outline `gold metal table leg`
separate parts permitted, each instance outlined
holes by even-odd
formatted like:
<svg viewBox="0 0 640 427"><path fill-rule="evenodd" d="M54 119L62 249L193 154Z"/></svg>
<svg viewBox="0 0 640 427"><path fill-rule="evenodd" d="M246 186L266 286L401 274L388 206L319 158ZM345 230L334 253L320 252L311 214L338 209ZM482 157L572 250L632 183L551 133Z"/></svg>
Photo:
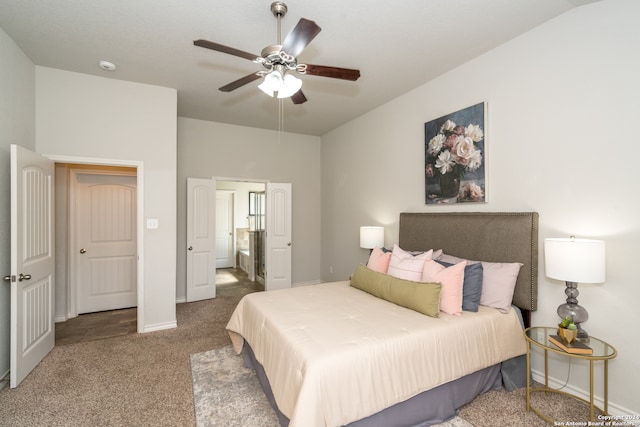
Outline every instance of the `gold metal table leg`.
<svg viewBox="0 0 640 427"><path fill-rule="evenodd" d="M530 386L531 388L530 380L531 372L530 361L530 357L531 343L529 342L527 343L526 364L526 411L529 412L531 408L530 403Z"/></svg>
<svg viewBox="0 0 640 427"><path fill-rule="evenodd" d="M608 415L608 359L605 359L604 362L604 415Z"/></svg>
<svg viewBox="0 0 640 427"><path fill-rule="evenodd" d="M590 360L590 414L590 421L594 421L595 419L594 408L594 360Z"/></svg>

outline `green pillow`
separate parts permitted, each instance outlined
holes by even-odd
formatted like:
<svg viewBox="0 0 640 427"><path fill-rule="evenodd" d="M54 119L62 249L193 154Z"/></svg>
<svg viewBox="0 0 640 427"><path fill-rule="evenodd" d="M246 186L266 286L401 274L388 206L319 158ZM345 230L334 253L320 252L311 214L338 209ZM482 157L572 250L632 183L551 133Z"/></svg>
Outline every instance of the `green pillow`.
<svg viewBox="0 0 640 427"><path fill-rule="evenodd" d="M413 310L432 317L439 317L440 294L442 285L439 283L424 283L395 278L395 277L382 273L376 272L360 264L352 276L350 283L351 286L393 303Z"/></svg>

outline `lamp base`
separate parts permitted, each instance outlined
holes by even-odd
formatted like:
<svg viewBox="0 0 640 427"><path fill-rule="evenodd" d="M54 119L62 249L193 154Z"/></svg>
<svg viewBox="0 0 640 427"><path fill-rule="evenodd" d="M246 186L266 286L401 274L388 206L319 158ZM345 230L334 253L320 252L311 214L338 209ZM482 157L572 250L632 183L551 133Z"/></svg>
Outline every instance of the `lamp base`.
<svg viewBox="0 0 640 427"><path fill-rule="evenodd" d="M587 332L581 327L582 323L587 321L589 317L587 310L578 304L577 296L579 295L576 282L566 282L565 294L567 295L566 303L560 305L557 310L557 313L561 319L568 317L575 323L578 329L578 334L577 339L583 341L588 340L589 336Z"/></svg>

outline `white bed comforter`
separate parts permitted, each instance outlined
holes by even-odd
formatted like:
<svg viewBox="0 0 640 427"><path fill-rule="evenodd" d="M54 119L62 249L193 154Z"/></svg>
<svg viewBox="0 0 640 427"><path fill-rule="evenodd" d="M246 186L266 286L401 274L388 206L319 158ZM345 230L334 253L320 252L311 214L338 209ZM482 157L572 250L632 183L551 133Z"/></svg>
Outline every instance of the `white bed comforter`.
<svg viewBox="0 0 640 427"><path fill-rule="evenodd" d="M335 282L246 295L240 302L227 326L235 351L240 354L245 339L249 343L268 378L278 407L290 420L290 427L341 426L366 417L427 390L526 352L526 345L518 317L514 309L505 315L495 309L481 306L478 313L465 312L461 317L440 313L440 318L433 318L388 302L349 286L349 282Z"/></svg>

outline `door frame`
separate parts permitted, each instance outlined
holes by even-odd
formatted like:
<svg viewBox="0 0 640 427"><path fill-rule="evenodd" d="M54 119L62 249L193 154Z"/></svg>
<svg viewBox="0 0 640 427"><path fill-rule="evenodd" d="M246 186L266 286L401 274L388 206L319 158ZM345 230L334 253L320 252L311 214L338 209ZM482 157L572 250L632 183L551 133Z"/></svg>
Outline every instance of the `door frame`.
<svg viewBox="0 0 640 427"><path fill-rule="evenodd" d="M67 317L73 318L78 316L78 289L77 276L76 253L74 245L76 236L77 225L75 204L78 200L77 194L78 190L77 174L83 174L117 176L137 176L138 172L118 171L111 171L103 169L93 169L89 166L99 166L95 164L91 164L86 168L80 168L73 166L68 169L68 200L67 215L69 222L67 237L68 241L67 250L67 285L66 289L67 303ZM139 242L137 237L136 242L136 253L139 253L138 248ZM136 308L138 305L138 301L136 301ZM139 221L135 221L137 226Z"/></svg>
<svg viewBox="0 0 640 427"><path fill-rule="evenodd" d="M137 267L137 332L142 334L145 330L144 317L144 235L144 163L141 161L127 160L107 159L88 157L82 157L58 155L50 155L44 154L43 156L57 163L65 163L91 165L130 167L136 168L137 206L137 216L136 220L137 232L137 242L136 242L138 258ZM67 292L67 300L70 296ZM67 307L67 312L69 311L69 307ZM68 286L66 291L69 292Z"/></svg>

